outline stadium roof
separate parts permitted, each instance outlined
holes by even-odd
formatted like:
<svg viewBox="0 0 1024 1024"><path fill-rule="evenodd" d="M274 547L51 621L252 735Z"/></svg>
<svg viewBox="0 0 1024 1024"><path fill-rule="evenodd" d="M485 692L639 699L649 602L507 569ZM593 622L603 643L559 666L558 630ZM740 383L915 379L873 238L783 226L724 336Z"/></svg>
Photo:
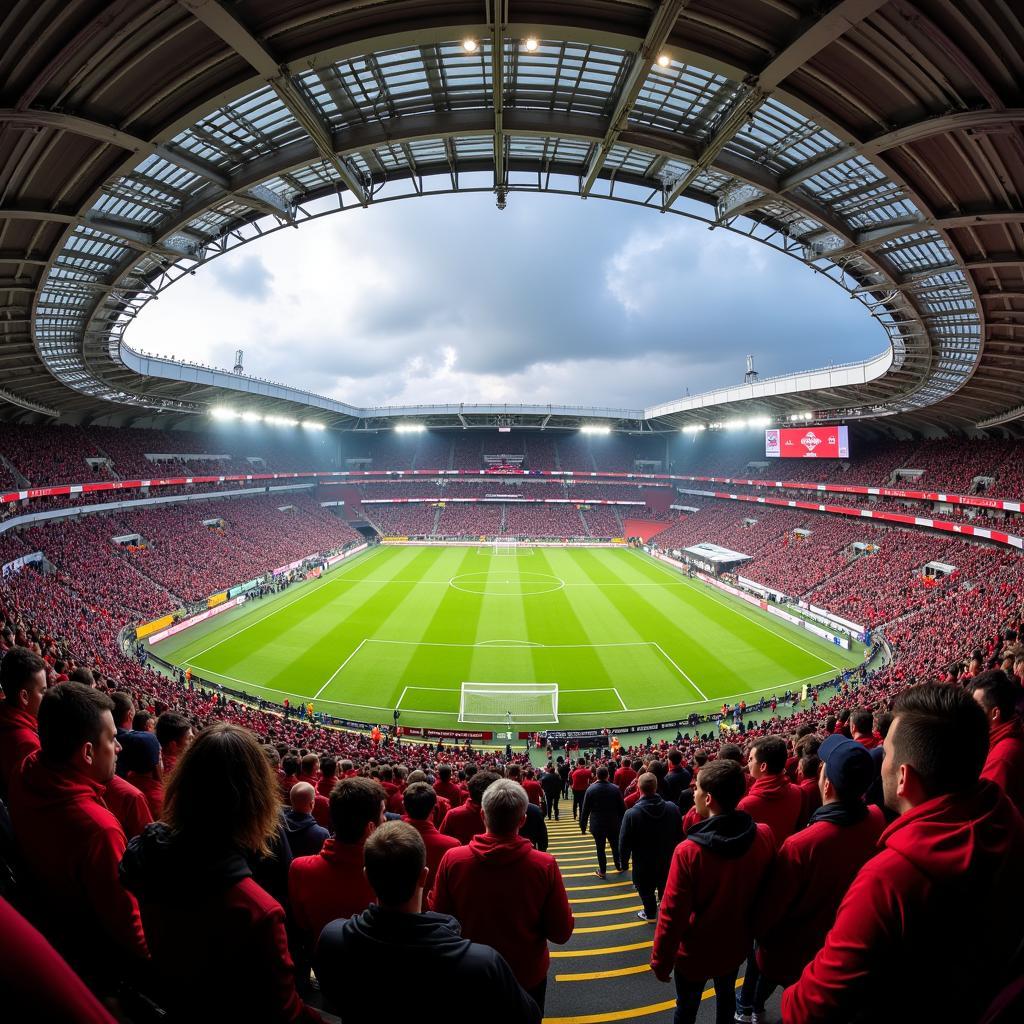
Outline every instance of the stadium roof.
<svg viewBox="0 0 1024 1024"><path fill-rule="evenodd" d="M909 427L971 429L1024 419L1024 18L1018 5L999 0L588 0L499 4L427 0L13 0L0 24L0 416L140 419L157 413L187 418L241 392L263 412L305 413L338 426L375 425L409 414L434 424L491 422L562 426L600 420L635 429L659 429L739 415L889 417ZM121 339L140 307L182 275L250 240L321 215L402 196L493 189L500 205L517 191L552 191L631 202L748 234L827 275L867 305L890 342L878 358L634 410L513 407L360 409L276 384L136 354Z"/></svg>

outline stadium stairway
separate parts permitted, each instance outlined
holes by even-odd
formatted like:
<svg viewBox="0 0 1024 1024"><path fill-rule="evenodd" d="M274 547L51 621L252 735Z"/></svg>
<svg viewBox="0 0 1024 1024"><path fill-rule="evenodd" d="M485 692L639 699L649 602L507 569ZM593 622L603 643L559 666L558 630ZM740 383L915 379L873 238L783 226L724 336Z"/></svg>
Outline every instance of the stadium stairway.
<svg viewBox="0 0 1024 1024"><path fill-rule="evenodd" d="M573 937L563 946L552 945L544 1024L606 1024L636 1020L646 1024L670 1024L676 1003L674 983L661 984L648 969L655 926L636 917L642 906L631 880L631 872L616 873L609 857L607 878L603 880L594 875L597 867L593 838L580 833L578 823L572 819L571 804L562 803L560 821L549 821L549 852L557 859L576 921ZM705 990L697 1024L712 1024L715 1018L714 989ZM781 1018L778 993L768 1004L767 1021L775 1022Z"/></svg>

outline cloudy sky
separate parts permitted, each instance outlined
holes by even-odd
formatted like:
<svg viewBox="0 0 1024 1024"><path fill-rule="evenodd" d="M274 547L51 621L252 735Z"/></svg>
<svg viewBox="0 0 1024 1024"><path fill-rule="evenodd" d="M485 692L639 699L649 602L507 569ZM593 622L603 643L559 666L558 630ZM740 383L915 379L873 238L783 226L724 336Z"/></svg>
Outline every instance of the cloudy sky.
<svg viewBox="0 0 1024 1024"><path fill-rule="evenodd" d="M387 204L328 217L250 244L185 278L148 305L126 336L132 348L230 368L237 347L245 351L245 371L360 405L478 401L583 404L636 408L741 381L747 352L764 376L870 356L884 349L885 338L858 302L796 262L728 231L596 199L514 194L501 212L489 195L439 196Z"/></svg>

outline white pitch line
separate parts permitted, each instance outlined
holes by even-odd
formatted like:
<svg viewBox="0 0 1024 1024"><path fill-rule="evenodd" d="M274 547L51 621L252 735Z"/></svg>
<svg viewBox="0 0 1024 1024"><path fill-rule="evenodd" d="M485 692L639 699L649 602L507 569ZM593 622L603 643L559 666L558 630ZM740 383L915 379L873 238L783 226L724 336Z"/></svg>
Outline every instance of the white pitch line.
<svg viewBox="0 0 1024 1024"><path fill-rule="evenodd" d="M324 582L304 590L294 600L274 604L267 614L253 620L209 646L186 658L179 659L184 663L189 664L198 658L252 627L268 619L279 612L294 605L329 585L338 581L347 579L346 573L341 571L335 571L325 578ZM365 562L365 558L361 559L357 556L349 565L354 565L358 562ZM378 552L384 548L377 548Z"/></svg>
<svg viewBox="0 0 1024 1024"><path fill-rule="evenodd" d="M317 692L314 696L314 700L318 699L324 691L333 681L340 672L359 651L368 640L364 638L359 644L345 659Z"/></svg>
<svg viewBox="0 0 1024 1024"><path fill-rule="evenodd" d="M627 706L621 697L617 688L611 687L612 691L614 692L617 699L618 699L623 711L628 710Z"/></svg>
<svg viewBox="0 0 1024 1024"><path fill-rule="evenodd" d="M681 669L680 667L664 650L659 643L653 642L651 643L661 654L705 701L710 700L707 696L688 674Z"/></svg>
<svg viewBox="0 0 1024 1024"><path fill-rule="evenodd" d="M652 642L647 641L629 642L615 642L592 644L541 644L529 641L488 641L469 643L413 641L373 638L369 638L363 642L393 645L468 648L486 647L494 649L510 648L519 649L584 649L614 647L650 646Z"/></svg>
<svg viewBox="0 0 1024 1024"><path fill-rule="evenodd" d="M689 588L705 596L750 622L793 646L833 669L840 669L846 666L838 666L822 657L818 654L791 639L782 632L777 632L766 623L745 613L745 611L721 599L706 588L698 588L696 584L689 580L683 580ZM649 559L652 564L670 576L674 575L672 570L656 559Z"/></svg>
<svg viewBox="0 0 1024 1024"><path fill-rule="evenodd" d="M396 703L395 707L396 709L400 708L403 700L409 688L407 685L403 690Z"/></svg>

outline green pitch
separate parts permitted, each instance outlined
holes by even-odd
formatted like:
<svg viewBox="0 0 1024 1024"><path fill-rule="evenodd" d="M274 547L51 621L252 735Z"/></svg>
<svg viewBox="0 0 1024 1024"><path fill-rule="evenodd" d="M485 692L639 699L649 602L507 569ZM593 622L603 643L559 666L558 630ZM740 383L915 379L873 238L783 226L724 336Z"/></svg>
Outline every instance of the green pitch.
<svg viewBox="0 0 1024 1024"><path fill-rule="evenodd" d="M495 555L491 548L378 547L314 581L291 589L275 598L252 602L156 645L155 652L207 679L275 701L309 702L325 713L370 722L390 722L393 709L400 708L403 725L458 729L463 683L507 685L509 700L498 697L469 728L504 727L506 706L517 707L515 692L534 683L557 685L557 727L573 729L665 721L743 698L748 700L822 681L861 661L863 650L843 651L632 550L523 548ZM517 727L554 727L546 699L517 719Z"/></svg>

